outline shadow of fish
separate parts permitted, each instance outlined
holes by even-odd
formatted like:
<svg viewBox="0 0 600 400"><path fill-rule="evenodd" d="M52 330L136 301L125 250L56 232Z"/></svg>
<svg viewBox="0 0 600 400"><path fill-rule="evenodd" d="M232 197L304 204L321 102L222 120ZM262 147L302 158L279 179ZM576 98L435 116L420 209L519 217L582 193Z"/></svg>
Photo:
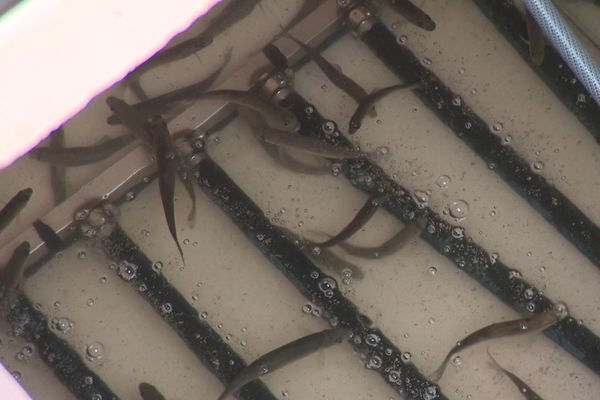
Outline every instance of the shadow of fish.
<svg viewBox="0 0 600 400"><path fill-rule="evenodd" d="M31 197L33 191L30 187L17 192L6 204L0 211L0 231L7 227L10 223L16 216L26 205Z"/></svg>

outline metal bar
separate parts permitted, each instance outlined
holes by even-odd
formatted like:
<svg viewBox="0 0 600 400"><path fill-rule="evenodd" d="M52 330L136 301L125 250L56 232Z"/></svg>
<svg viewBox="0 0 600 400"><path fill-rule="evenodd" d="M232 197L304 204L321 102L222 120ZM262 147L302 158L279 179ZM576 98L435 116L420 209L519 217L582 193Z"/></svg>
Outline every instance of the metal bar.
<svg viewBox="0 0 600 400"><path fill-rule="evenodd" d="M546 181L544 177L534 172L528 163L519 156L512 148L501 143L501 138L492 133L487 123L474 113L460 97L454 93L432 72L423 66L414 54L406 47L397 43L394 35L381 22L375 22L369 31L365 32L362 39L376 56L393 72L403 80L420 82L420 87L413 89L413 93L444 123L481 158L506 182L584 255L600 269L600 228L560 191Z"/></svg>
<svg viewBox="0 0 600 400"><path fill-rule="evenodd" d="M465 234L461 237L455 237L452 233L457 226L451 225L429 208L422 208L417 205L412 194L390 177L377 165L366 159L341 161L342 172L355 187L370 193L375 188L387 188L391 194L383 205L387 211L404 223L411 221L417 215L423 214L428 220L427 228L420 236L436 250L448 258L457 266L518 312L527 315L543 312L553 306L553 302L538 289L523 279L517 270L494 258ZM569 316L543 332L576 358L595 372L600 375L600 338L581 323ZM290 93L282 104L291 109L300 121L302 134L320 139L335 145L352 147L351 143L340 134L336 123L321 116L313 105L307 102L296 93ZM334 133L329 135L325 131Z"/></svg>
<svg viewBox="0 0 600 400"><path fill-rule="evenodd" d="M496 28L563 103L568 108L600 143L600 107L593 101L591 96L556 50L550 46L545 46L545 55L543 63L539 66L534 65L529 56L528 44L522 38L527 38L527 27L522 15L513 2L498 0L474 0L477 5L488 19L494 24Z"/></svg>
<svg viewBox="0 0 600 400"><path fill-rule="evenodd" d="M117 397L98 375L91 371L76 351L65 341L56 336L49 328L48 322L42 313L36 310L27 297L20 295L12 306L7 318L11 323L12 333L16 336L23 336L28 341L34 343L44 363L51 368L58 378L78 400L117 400Z"/></svg>
<svg viewBox="0 0 600 400"><path fill-rule="evenodd" d="M262 211L227 175L214 161L207 157L197 167L197 182L208 195L228 216L265 256L276 267L282 272L301 293L324 310L324 315L332 324L347 327L353 331L353 344L356 349L367 354L367 367L377 372L394 390L413 399L432 400L446 398L441 392L438 386L426 379L413 364L402 360L402 352L378 329L373 327L372 321L358 310L356 306L341 293L335 280L331 276L326 275L305 256L281 230L271 224Z"/></svg>
<svg viewBox="0 0 600 400"><path fill-rule="evenodd" d="M152 263L146 256L121 228L115 225L111 234L101 241L103 250L112 259L118 261L117 273L132 286L137 293L141 295L181 338L208 370L226 385L246 366L244 359L225 343L218 333L211 328L208 323L200 318L197 311L163 276L152 269ZM244 400L273 400L277 399L259 379L243 387L238 398Z"/></svg>

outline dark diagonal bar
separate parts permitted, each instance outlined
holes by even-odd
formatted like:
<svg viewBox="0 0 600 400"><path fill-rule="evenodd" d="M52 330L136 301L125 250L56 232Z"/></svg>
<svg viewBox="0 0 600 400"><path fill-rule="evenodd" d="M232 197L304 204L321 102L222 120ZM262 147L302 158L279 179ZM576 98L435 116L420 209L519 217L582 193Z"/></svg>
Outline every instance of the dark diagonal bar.
<svg viewBox="0 0 600 400"><path fill-rule="evenodd" d="M415 55L406 47L398 44L394 35L381 22L377 22L362 36L363 40L377 57L386 64L388 68L403 80L420 82L420 86L412 91L422 102L504 180L583 254L600 269L600 229L560 191L549 183L540 175L533 172L528 162L522 159L512 148L501 143L501 138L492 133L488 125L470 109L460 97L454 93L433 73L422 65Z"/></svg>
<svg viewBox="0 0 600 400"><path fill-rule="evenodd" d="M291 282L303 295L323 309L325 317L334 325L338 324L353 330L353 345L367 356L367 367L375 371L398 392L412 399L429 400L446 398L440 391L438 386L428 381L416 368L413 364L402 361L401 352L379 329L373 327L372 321L358 310L356 306L342 295L335 280L331 277L326 275L303 254L282 231L272 225L261 210L227 175L217 164L208 157L198 164L197 173L198 183L211 198L255 245Z"/></svg>
<svg viewBox="0 0 600 400"><path fill-rule="evenodd" d="M524 40L528 37L526 23L521 13L512 1L500 0L474 0L483 13L495 26L498 31L502 34L518 53L564 104L590 132L599 143L600 141L600 108L593 99L557 51L550 45L545 46L545 56L542 64L538 66L532 63L527 42Z"/></svg>
<svg viewBox="0 0 600 400"><path fill-rule="evenodd" d="M153 264L139 248L126 234L121 228L115 225L111 234L102 241L102 246L107 255L118 262L117 269L119 276L128 282L159 314L183 340L201 362L222 382L226 385L246 366L244 360L222 340L219 334L200 318L197 311L163 276L152 269ZM245 386L240 392L239 399L244 400L273 400L277 399L259 379Z"/></svg>
<svg viewBox="0 0 600 400"><path fill-rule="evenodd" d="M488 253L469 238L461 227L451 225L429 208L422 208L418 206L410 192L394 181L377 165L366 159L345 160L341 163L343 172L353 185L371 194L374 189L383 188L390 193L384 206L390 213L405 223L414 219L416 215L425 215L428 220L427 228L421 235L432 247L445 256L516 311L528 315L545 311L554 304L536 288L524 280L518 271L491 257ZM569 316L557 324L545 330L544 333L596 373L600 374L600 339L582 323ZM316 137L335 145L351 147L351 143L340 134L335 122L323 118L312 104L308 103L296 93L291 93L283 104L294 112L301 123L301 133L309 136ZM454 229L459 229L463 235L452 235Z"/></svg>
<svg viewBox="0 0 600 400"><path fill-rule="evenodd" d="M76 350L50 330L48 321L41 312L35 309L28 298L21 294L12 306L7 316L11 324L12 334L16 336L22 336L28 341L35 344L36 348L45 364L50 368L66 388L79 400L118 400L117 396L109 388L95 373L90 370Z"/></svg>

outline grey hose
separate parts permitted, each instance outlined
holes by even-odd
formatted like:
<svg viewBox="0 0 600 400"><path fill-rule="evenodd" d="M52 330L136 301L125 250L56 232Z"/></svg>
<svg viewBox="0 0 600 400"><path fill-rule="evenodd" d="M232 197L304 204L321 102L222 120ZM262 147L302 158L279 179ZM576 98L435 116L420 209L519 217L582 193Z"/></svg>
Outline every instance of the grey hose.
<svg viewBox="0 0 600 400"><path fill-rule="evenodd" d="M540 27L544 32L546 37L560 54L587 90L598 105L600 105L600 69L595 64L584 49L577 38L557 10L551 0L523 0L523 2Z"/></svg>

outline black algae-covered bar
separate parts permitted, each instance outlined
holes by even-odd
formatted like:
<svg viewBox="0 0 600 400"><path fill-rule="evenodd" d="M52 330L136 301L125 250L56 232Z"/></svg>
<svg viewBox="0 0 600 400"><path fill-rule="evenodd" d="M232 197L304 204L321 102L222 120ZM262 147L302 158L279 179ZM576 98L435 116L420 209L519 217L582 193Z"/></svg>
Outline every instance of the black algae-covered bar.
<svg viewBox="0 0 600 400"><path fill-rule="evenodd" d="M521 14L512 1L498 0L474 0L485 16L494 24L496 28L564 104L579 120L600 143L600 108L557 51L550 45L545 46L545 56L543 62L540 66L533 64L530 58L528 45L524 39L528 37L526 24Z"/></svg>
<svg viewBox="0 0 600 400"><path fill-rule="evenodd" d="M29 300L24 295L20 295L10 310L8 318L11 323L12 333L16 336L22 336L28 341L34 343L42 359L53 371L58 378L78 400L117 400L118 398L100 378L86 366L84 361L77 352L65 341L56 336L50 329L47 321L43 314L35 309Z"/></svg>
<svg viewBox="0 0 600 400"><path fill-rule="evenodd" d="M303 254L283 232L271 224L262 211L227 175L217 164L207 157L197 167L199 185L224 211L265 256L291 281L302 294L324 310L324 315L331 323L346 327L352 330L354 336L352 342L356 349L367 355L367 367L375 371L399 393L412 399L423 400L446 399L437 386L429 381L409 362L404 362L401 358L401 351L378 329L372 327L373 323L368 317L358 311L355 305L341 294L335 280L321 271Z"/></svg>
<svg viewBox="0 0 600 400"><path fill-rule="evenodd" d="M120 262L117 269L120 276L124 279L144 297L160 315L178 334L201 362L222 382L226 385L246 366L244 360L224 342L220 335L198 316L198 312L163 276L152 269L152 263L133 241L126 234L120 227L115 227L113 232L106 238L102 240L102 246L108 256ZM260 380L256 380L243 387L239 395L240 400L273 400L277 399Z"/></svg>
<svg viewBox="0 0 600 400"><path fill-rule="evenodd" d="M540 175L533 172L529 164L524 160L509 146L502 145L501 138L492 133L488 125L470 109L460 97L452 92L436 75L422 65L416 57L407 47L398 44L394 35L382 23L378 22L361 37L375 55L385 63L391 71L405 81L420 81L420 86L412 90L424 104L518 193L527 201L566 238L570 241L591 261L600 269L600 228L596 225L565 196L556 188L550 184Z"/></svg>
<svg viewBox="0 0 600 400"><path fill-rule="evenodd" d="M410 192L391 179L380 167L366 159L356 160L346 160L341 163L343 173L356 188L369 192L376 188L384 188L389 194L383 206L393 215L405 223L420 215L426 216L428 221L427 228L421 235L431 246L446 257L519 313L529 315L546 311L554 304L536 288L524 280L518 270L512 269L490 255L467 236L462 228L451 225L429 208L422 208L418 206ZM570 316L544 331L546 335L595 372L600 375L600 338L581 323ZM308 136L315 137L335 145L351 147L351 143L340 134L335 122L323 118L313 106L295 93L291 93L282 104L296 114L301 124L301 133ZM459 229L460 235L453 234L454 229Z"/></svg>

